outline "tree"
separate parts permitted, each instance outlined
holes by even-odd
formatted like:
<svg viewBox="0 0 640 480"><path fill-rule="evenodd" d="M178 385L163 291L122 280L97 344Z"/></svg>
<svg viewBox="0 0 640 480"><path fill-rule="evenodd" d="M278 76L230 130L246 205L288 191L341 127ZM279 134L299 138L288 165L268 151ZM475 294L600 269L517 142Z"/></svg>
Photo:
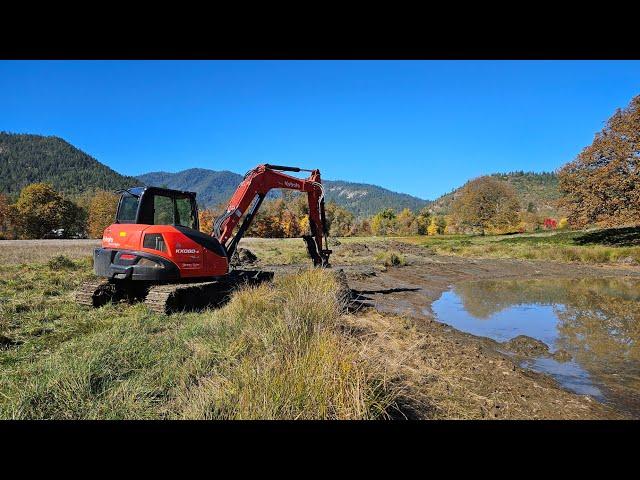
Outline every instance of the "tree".
<svg viewBox="0 0 640 480"><path fill-rule="evenodd" d="M568 220L569 224L579 227L594 224L605 226L615 226L640 223L640 95L634 97L625 109L618 109L600 132L596 134L593 143L587 147L573 160L558 171L560 189L562 196L562 204L569 211Z"/></svg>
<svg viewBox="0 0 640 480"><path fill-rule="evenodd" d="M36 183L27 186L22 190L15 205L17 216L18 229L23 236L29 238L41 238L52 230L61 228L65 230L65 234L79 233L84 227L81 209L71 202L63 198L50 184L42 183Z"/></svg>
<svg viewBox="0 0 640 480"><path fill-rule="evenodd" d="M325 212L329 231L332 236L346 236L350 235L353 227L354 220L354 216L352 213L332 202L328 202L326 205Z"/></svg>
<svg viewBox="0 0 640 480"><path fill-rule="evenodd" d="M377 214L372 217L370 224L371 230L374 235L387 235L394 234L396 230L396 215L393 209L387 208L377 213Z"/></svg>
<svg viewBox="0 0 640 480"><path fill-rule="evenodd" d="M290 238L297 237L301 235L301 231L299 221L295 214L288 210L282 211L281 221L283 233L286 238Z"/></svg>
<svg viewBox="0 0 640 480"><path fill-rule="evenodd" d="M474 228L479 228L484 235L486 229L503 229L515 226L518 222L519 202L515 192L508 184L494 177L485 176L473 180L464 185L458 197L452 203L452 215L457 223Z"/></svg>
<svg viewBox="0 0 640 480"><path fill-rule="evenodd" d="M0 193L0 239L10 239L15 238L15 229L14 225L15 219L14 210L11 204L10 204L8 196Z"/></svg>
<svg viewBox="0 0 640 480"><path fill-rule="evenodd" d="M447 223L443 216L433 216L427 230L427 234L430 236L444 234Z"/></svg>
<svg viewBox="0 0 640 480"><path fill-rule="evenodd" d="M564 230L568 228L568 220L566 217L562 217L558 223L557 228L560 230Z"/></svg>
<svg viewBox="0 0 640 480"><path fill-rule="evenodd" d="M92 198L89 206L88 221L88 233L91 238L101 238L106 227L114 222L119 198L119 196L109 191L99 190Z"/></svg>
<svg viewBox="0 0 640 480"><path fill-rule="evenodd" d="M438 233L437 229L438 230L435 217L432 218L427 230L427 234L430 236L433 236L437 234Z"/></svg>
<svg viewBox="0 0 640 480"><path fill-rule="evenodd" d="M401 235L410 235L416 233L417 227L414 222L415 220L415 216L411 210L407 208L405 208L398 214L397 219L397 233Z"/></svg>
<svg viewBox="0 0 640 480"><path fill-rule="evenodd" d="M419 235L427 235L427 231L431 220L431 214L429 211L428 207L423 207L418 213L415 217L412 227L412 231Z"/></svg>

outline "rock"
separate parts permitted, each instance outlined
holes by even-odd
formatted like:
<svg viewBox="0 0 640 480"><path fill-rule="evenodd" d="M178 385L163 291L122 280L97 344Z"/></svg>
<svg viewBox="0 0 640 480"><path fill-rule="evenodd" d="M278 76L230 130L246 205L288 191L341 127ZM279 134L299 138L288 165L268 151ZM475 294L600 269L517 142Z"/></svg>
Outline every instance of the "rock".
<svg viewBox="0 0 640 480"><path fill-rule="evenodd" d="M625 256L627 257L620 258L617 263L624 264L633 265L638 264L638 263L635 258L634 258L630 256Z"/></svg>
<svg viewBox="0 0 640 480"><path fill-rule="evenodd" d="M337 239L332 239L331 242L332 246L337 246L341 245L341 242Z"/></svg>
<svg viewBox="0 0 640 480"><path fill-rule="evenodd" d="M513 352L519 355L546 355L550 352L548 346L543 342L534 338L524 335L520 335L508 341L503 343L504 346Z"/></svg>
<svg viewBox="0 0 640 480"><path fill-rule="evenodd" d="M566 351L561 349L559 350L558 350L552 354L552 358L559 362L563 363L572 360L572 356Z"/></svg>
<svg viewBox="0 0 640 480"><path fill-rule="evenodd" d="M258 258L254 253L247 249L243 248L239 248L238 247L237 252L238 259L241 264L250 264L256 262Z"/></svg>

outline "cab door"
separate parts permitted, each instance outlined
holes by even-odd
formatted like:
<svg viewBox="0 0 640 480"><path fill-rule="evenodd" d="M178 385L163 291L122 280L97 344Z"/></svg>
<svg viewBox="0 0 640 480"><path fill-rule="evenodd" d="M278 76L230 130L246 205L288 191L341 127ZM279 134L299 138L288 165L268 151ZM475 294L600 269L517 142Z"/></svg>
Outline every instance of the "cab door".
<svg viewBox="0 0 640 480"><path fill-rule="evenodd" d="M182 271L184 276L199 276L203 275L204 266L203 262L204 254L202 246L191 239L182 235L181 241L177 241L174 245L174 255ZM197 230L198 221L191 197L181 197L177 196L173 198L173 208L174 226Z"/></svg>

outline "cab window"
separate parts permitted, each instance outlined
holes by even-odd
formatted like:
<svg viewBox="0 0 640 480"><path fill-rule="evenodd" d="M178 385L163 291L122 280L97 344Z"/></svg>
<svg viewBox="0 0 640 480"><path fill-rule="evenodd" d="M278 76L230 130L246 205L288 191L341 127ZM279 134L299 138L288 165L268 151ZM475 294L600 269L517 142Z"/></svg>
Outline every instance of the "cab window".
<svg viewBox="0 0 640 480"><path fill-rule="evenodd" d="M177 217L175 220L175 224L180 225L194 229L196 229L196 221L194 216L192 207L191 202L189 198L176 198L176 211Z"/></svg>
<svg viewBox="0 0 640 480"><path fill-rule="evenodd" d="M136 217L138 206L139 201L139 197L133 195L125 191L121 199L116 218L116 223L136 223Z"/></svg>
<svg viewBox="0 0 640 480"><path fill-rule="evenodd" d="M173 224L174 212L173 198L171 197L156 194L154 197L154 210L153 223L156 225L169 225Z"/></svg>

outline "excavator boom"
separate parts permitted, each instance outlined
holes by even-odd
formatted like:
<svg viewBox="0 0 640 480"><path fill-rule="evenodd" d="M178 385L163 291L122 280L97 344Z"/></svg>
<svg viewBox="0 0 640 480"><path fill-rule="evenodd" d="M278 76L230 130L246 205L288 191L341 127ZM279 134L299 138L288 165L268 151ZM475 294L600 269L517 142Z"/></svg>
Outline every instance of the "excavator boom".
<svg viewBox="0 0 640 480"><path fill-rule="evenodd" d="M289 167L264 164L258 166L247 173L229 201L226 211L215 222L213 234L226 249L228 258L231 258L237 247L238 243L250 225L267 194L273 189L284 189L295 190L307 193L309 208L309 219L311 234L303 237L307 245L308 250L315 266L328 266L331 250L322 247L327 245L327 230L324 203L324 194L319 170L304 170L297 167ZM303 171L310 171L310 176L305 180L282 173L284 171L298 172ZM234 231L244 214L244 219L234 236Z"/></svg>

